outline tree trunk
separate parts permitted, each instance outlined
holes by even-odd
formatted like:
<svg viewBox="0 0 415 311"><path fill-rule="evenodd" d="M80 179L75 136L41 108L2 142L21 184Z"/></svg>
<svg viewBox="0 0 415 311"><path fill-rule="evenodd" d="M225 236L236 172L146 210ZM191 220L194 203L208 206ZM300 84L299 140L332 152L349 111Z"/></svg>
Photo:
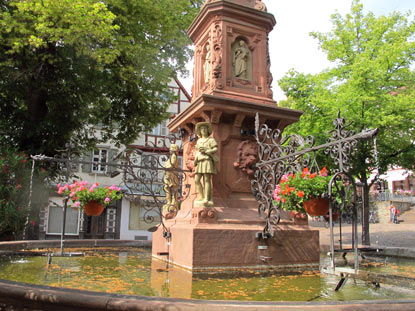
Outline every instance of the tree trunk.
<svg viewBox="0 0 415 311"><path fill-rule="evenodd" d="M364 173L361 181L362 183L362 244L365 245L370 245L370 239L369 218L369 189L367 177Z"/></svg>

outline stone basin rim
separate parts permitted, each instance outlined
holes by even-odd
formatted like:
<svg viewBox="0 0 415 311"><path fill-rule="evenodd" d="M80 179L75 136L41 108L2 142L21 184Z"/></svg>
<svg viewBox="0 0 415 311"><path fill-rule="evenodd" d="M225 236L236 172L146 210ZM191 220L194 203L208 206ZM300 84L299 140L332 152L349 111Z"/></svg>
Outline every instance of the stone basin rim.
<svg viewBox="0 0 415 311"><path fill-rule="evenodd" d="M25 310L42 310L46 311L53 310L109 310L113 311L122 310L137 311L141 310L168 311L191 311L195 310L208 311L221 311L225 310L234 311L238 310L247 311L262 310L266 311L277 310L282 310L286 311L295 310L317 311L326 310L358 310L375 311L392 310L403 311L415 309L415 299L379 300L368 300L340 302L274 302L222 300L217 301L143 296L113 294L74 289L60 288L42 285L36 285L4 280L0 280L0 306L12 306L20 311L19 307Z"/></svg>

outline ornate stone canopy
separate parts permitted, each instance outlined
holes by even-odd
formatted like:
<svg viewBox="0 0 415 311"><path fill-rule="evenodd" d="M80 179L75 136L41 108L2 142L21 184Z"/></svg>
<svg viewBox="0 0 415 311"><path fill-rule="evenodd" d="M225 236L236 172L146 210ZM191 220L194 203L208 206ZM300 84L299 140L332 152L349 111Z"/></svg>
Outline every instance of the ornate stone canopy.
<svg viewBox="0 0 415 311"><path fill-rule="evenodd" d="M264 3L260 0L206 0L204 3L204 5L208 4L208 3L224 1L231 2L241 5L251 7L261 11L267 11L267 9Z"/></svg>

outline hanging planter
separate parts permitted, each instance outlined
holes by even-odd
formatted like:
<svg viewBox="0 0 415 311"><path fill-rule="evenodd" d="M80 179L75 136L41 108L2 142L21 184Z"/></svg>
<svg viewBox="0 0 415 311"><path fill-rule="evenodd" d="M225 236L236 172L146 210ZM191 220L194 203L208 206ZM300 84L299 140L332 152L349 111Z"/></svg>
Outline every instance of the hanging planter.
<svg viewBox="0 0 415 311"><path fill-rule="evenodd" d="M313 198L307 201L303 201L303 206L308 215L313 216L324 216L328 213L329 209L330 202L328 199L322 198Z"/></svg>
<svg viewBox="0 0 415 311"><path fill-rule="evenodd" d="M94 201L89 201L88 203L83 206L84 211L87 216L100 216L102 213L104 209L104 207L100 202Z"/></svg>
<svg viewBox="0 0 415 311"><path fill-rule="evenodd" d="M273 204L282 210L292 210L302 213L306 213L311 216L323 216L327 214L330 202L326 198L329 191L329 185L333 176L328 175L328 170L324 167L323 169L317 172L311 173L308 168L304 168L302 172L292 173L282 176L279 184L276 185L273 194ZM334 191L331 195L335 198L335 188Z"/></svg>
<svg viewBox="0 0 415 311"><path fill-rule="evenodd" d="M103 187L99 187L99 183L95 183L89 187L88 182L84 181L80 182L76 181L72 184L66 184L64 185L58 184L58 194L62 194L67 198L68 206L73 206L77 208L83 208L86 215L91 216L99 216L103 212L104 208L113 201L120 200L123 195L120 188L114 185Z"/></svg>

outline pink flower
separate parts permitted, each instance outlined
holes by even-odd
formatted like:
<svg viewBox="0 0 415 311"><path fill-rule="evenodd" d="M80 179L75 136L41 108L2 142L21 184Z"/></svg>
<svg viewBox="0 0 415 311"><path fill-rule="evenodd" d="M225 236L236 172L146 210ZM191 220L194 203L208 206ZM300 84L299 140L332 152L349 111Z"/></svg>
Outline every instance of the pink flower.
<svg viewBox="0 0 415 311"><path fill-rule="evenodd" d="M108 189L112 190L116 190L117 187L114 185L113 185Z"/></svg>
<svg viewBox="0 0 415 311"><path fill-rule="evenodd" d="M106 202L110 202L110 198L108 197L106 197L104 201Z"/></svg>
<svg viewBox="0 0 415 311"><path fill-rule="evenodd" d="M288 175L283 175L281 179L282 184L283 183L288 181Z"/></svg>
<svg viewBox="0 0 415 311"><path fill-rule="evenodd" d="M278 199L277 198L277 197L280 198L279 195L281 191L281 189L280 185L277 185L273 193L273 198L278 201L280 200Z"/></svg>
<svg viewBox="0 0 415 311"><path fill-rule="evenodd" d="M77 201L74 203L75 207L79 207L80 206L80 202L78 201Z"/></svg>

